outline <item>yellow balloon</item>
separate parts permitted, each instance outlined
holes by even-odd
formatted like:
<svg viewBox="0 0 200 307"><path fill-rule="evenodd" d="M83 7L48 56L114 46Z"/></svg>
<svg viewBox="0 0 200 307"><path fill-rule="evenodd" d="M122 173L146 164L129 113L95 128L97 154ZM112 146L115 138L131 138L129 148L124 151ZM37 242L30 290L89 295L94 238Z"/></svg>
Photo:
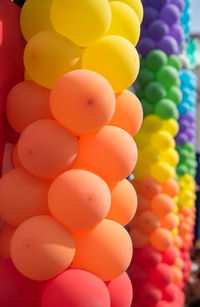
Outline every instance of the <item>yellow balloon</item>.
<svg viewBox="0 0 200 307"><path fill-rule="evenodd" d="M145 179L146 178L150 176L150 167L146 165L143 163L137 163L135 168L133 172L135 179L136 180L140 181Z"/></svg>
<svg viewBox="0 0 200 307"><path fill-rule="evenodd" d="M83 60L82 69L88 69L94 71L98 73L107 79L113 88L114 92L119 92L129 87L135 80L138 74L139 70L139 57L137 52L134 46L126 39L120 36L113 36L107 36L100 39L95 42L88 47L83 55Z"/></svg>
<svg viewBox="0 0 200 307"><path fill-rule="evenodd" d="M150 136L146 137L148 136L144 133L140 132L138 134L134 136L134 139L138 148L138 150L142 150L147 147L149 146L149 142L151 138L151 136L149 137Z"/></svg>
<svg viewBox="0 0 200 307"><path fill-rule="evenodd" d="M176 215L177 215L178 211L177 201L176 203L175 201L175 205L172 212Z"/></svg>
<svg viewBox="0 0 200 307"><path fill-rule="evenodd" d="M176 237L178 234L178 230L179 229L175 228L171 231L173 237Z"/></svg>
<svg viewBox="0 0 200 307"><path fill-rule="evenodd" d="M48 88L52 88L56 80L69 71L81 68L81 62L82 50L73 43L67 39L63 36L55 32L51 31L45 31L37 34L27 43L24 54L24 61L25 67L32 80L41 85Z"/></svg>
<svg viewBox="0 0 200 307"><path fill-rule="evenodd" d="M158 116L151 114L153 115L149 115L144 118L142 126L140 131L147 133L154 133L161 129L162 127L162 121Z"/></svg>
<svg viewBox="0 0 200 307"><path fill-rule="evenodd" d="M143 17L143 8L142 4L140 0L116 0L114 1L119 1L127 4L134 10L137 15L140 22L141 24ZM108 0L111 2L112 2L112 0Z"/></svg>
<svg viewBox="0 0 200 307"><path fill-rule="evenodd" d="M124 37L130 41L134 46L136 45L139 39L140 33L140 25L139 20L134 10L130 8L127 4L117 1L113 1L109 4L111 5L111 9L112 15L111 24L109 29L107 35L118 35Z"/></svg>
<svg viewBox="0 0 200 307"><path fill-rule="evenodd" d="M142 150L139 154L139 159L145 163L145 164L150 165L159 161L160 159L160 155L154 148L150 147L146 147L146 148Z"/></svg>
<svg viewBox="0 0 200 307"><path fill-rule="evenodd" d="M170 166L166 163L162 162L157 162L159 163L152 164L151 169L151 176L155 179L160 182L164 182L170 179L175 177L175 172L174 168Z"/></svg>
<svg viewBox="0 0 200 307"><path fill-rule="evenodd" d="M174 167L178 164L179 160L179 156L177 151L175 149L171 148L170 148L167 150L162 152L161 159L161 161L168 163L169 165Z"/></svg>
<svg viewBox="0 0 200 307"><path fill-rule="evenodd" d="M162 129L166 131L171 134L172 137L175 137L177 134L179 130L179 126L177 122L177 121L171 118L172 119L166 120L163 121L163 125Z"/></svg>
<svg viewBox="0 0 200 307"><path fill-rule="evenodd" d="M175 142L171 135L167 132L162 130L160 130L153 135L151 140L152 144L153 147L160 152L167 150L170 148L174 148L175 146Z"/></svg>
<svg viewBox="0 0 200 307"><path fill-rule="evenodd" d="M27 0L24 4L21 11L20 20L20 24L22 33L27 42L28 41L36 34L42 31L49 30L53 30L53 27L50 18L50 11L52 0Z"/></svg>
<svg viewBox="0 0 200 307"><path fill-rule="evenodd" d="M52 0L51 13L51 17L52 23L56 30L58 32L74 42L76 45L84 47L89 45L89 44L105 35L108 30L111 23L111 9L108 0L71 0Z"/></svg>
<svg viewBox="0 0 200 307"><path fill-rule="evenodd" d="M26 70L24 72L24 80L26 81L31 80L31 78Z"/></svg>

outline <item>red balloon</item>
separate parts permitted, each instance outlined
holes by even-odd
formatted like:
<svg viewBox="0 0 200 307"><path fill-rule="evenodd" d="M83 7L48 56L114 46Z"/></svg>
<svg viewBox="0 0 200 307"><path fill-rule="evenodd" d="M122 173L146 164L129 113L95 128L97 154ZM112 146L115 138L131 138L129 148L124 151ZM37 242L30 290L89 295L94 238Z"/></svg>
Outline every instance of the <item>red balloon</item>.
<svg viewBox="0 0 200 307"><path fill-rule="evenodd" d="M139 284L144 284L144 282L146 282L148 278L148 275L146 271L144 270L139 266L133 262L129 267L128 272L130 278L133 283L134 284L141 285Z"/></svg>
<svg viewBox="0 0 200 307"><path fill-rule="evenodd" d="M0 260L0 306L5 307L36 307L40 306L40 299L43 288L45 284L44 282L37 282L32 280L25 277L21 274L19 272L15 267L10 259Z"/></svg>
<svg viewBox="0 0 200 307"><path fill-rule="evenodd" d="M155 307L171 307L171 303L170 305L169 303L165 301L161 301L157 304L156 305Z"/></svg>
<svg viewBox="0 0 200 307"><path fill-rule="evenodd" d="M150 270L153 267L158 265L162 260L162 256L160 252L153 247L149 245L137 250L138 251L138 263L142 268L146 270Z"/></svg>
<svg viewBox="0 0 200 307"><path fill-rule="evenodd" d="M169 247L168 249L163 252L162 253L163 258L163 262L169 265L173 265L175 263L177 256L176 250L172 247Z"/></svg>
<svg viewBox="0 0 200 307"><path fill-rule="evenodd" d="M70 268L59 275L53 279L48 281L45 286L42 294L41 301L41 307L56 307L54 306L63 307L68 307L66 306L75 307L80 306L85 307L89 306L108 307L110 306L110 298L108 290L106 286L103 281L93 274L87 271L79 269L74 269Z"/></svg>
<svg viewBox="0 0 200 307"><path fill-rule="evenodd" d="M176 296L176 286L172 283L168 285L163 291L163 300L168 301L166 302L171 302L175 300Z"/></svg>
<svg viewBox="0 0 200 307"><path fill-rule="evenodd" d="M155 305L156 304L161 300L162 296L162 292L154 285L150 283L145 283L147 284L142 285L139 290L139 296L141 303L141 307L143 306L147 307L146 306L150 307Z"/></svg>
<svg viewBox="0 0 200 307"><path fill-rule="evenodd" d="M150 278L153 284L155 284L157 287L162 288L166 287L167 285L171 283L173 278L173 274L170 267L166 264L162 263L151 269L150 274Z"/></svg>
<svg viewBox="0 0 200 307"><path fill-rule="evenodd" d="M111 306L114 307L130 307L131 305L132 300L133 296L133 291L131 282L126 272L122 274L122 275L115 279L110 282L107 283L107 285L111 300Z"/></svg>

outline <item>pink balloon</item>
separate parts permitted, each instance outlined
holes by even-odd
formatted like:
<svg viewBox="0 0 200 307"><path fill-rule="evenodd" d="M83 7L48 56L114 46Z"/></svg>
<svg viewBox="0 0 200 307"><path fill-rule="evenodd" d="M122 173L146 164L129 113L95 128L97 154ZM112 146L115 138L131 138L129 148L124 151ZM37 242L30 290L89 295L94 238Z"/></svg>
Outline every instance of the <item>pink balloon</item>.
<svg viewBox="0 0 200 307"><path fill-rule="evenodd" d="M151 269L150 274L150 278L153 284L155 284L157 287L162 288L166 287L168 284L172 282L173 276L172 271L169 265L162 263Z"/></svg>

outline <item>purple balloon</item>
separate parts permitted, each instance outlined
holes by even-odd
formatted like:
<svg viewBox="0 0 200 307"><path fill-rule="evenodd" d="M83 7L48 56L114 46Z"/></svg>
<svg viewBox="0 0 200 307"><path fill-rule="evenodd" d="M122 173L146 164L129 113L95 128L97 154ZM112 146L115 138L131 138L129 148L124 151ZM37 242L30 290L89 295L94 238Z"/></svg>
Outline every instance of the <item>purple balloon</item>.
<svg viewBox="0 0 200 307"><path fill-rule="evenodd" d="M166 4L162 9L160 13L160 18L164 21L170 26L171 26L175 23L180 19L180 12L177 6L172 4Z"/></svg>
<svg viewBox="0 0 200 307"><path fill-rule="evenodd" d="M147 29L149 25L156 19L157 19L158 15L158 11L156 9L149 6L147 6L146 8L145 6L144 12L144 16L142 24L144 28L145 26Z"/></svg>
<svg viewBox="0 0 200 307"><path fill-rule="evenodd" d="M188 129L187 131L186 129L186 133L189 138L191 138L195 137L196 133L196 131L192 129Z"/></svg>
<svg viewBox="0 0 200 307"><path fill-rule="evenodd" d="M180 11L183 11L185 6L185 4L184 0L171 0L171 3L175 5L179 8Z"/></svg>
<svg viewBox="0 0 200 307"><path fill-rule="evenodd" d="M169 0L149 0L149 2L151 5L152 6L159 9L163 7L165 5L171 1Z"/></svg>
<svg viewBox="0 0 200 307"><path fill-rule="evenodd" d="M176 143L180 144L178 145L183 145L188 142L188 136L184 133L179 133L175 138Z"/></svg>
<svg viewBox="0 0 200 307"><path fill-rule="evenodd" d="M172 54L176 54L178 51L178 45L175 39L172 37L168 35L167 35L163 37L158 43L157 47L166 53L168 56Z"/></svg>
<svg viewBox="0 0 200 307"><path fill-rule="evenodd" d="M183 32L182 28L179 24L175 24L171 27L170 34L173 38L175 38L178 43L182 43L181 42L183 38Z"/></svg>
<svg viewBox="0 0 200 307"><path fill-rule="evenodd" d="M190 142L194 144L196 144L196 138L191 138Z"/></svg>
<svg viewBox="0 0 200 307"><path fill-rule="evenodd" d="M179 131L183 131L182 132L186 130L189 126L189 122L185 120L183 120L179 122Z"/></svg>
<svg viewBox="0 0 200 307"><path fill-rule="evenodd" d="M186 115L185 113L185 118L190 121L195 121L196 116L194 115L196 114L188 113Z"/></svg>
<svg viewBox="0 0 200 307"><path fill-rule="evenodd" d="M168 34L169 32L169 28L167 24L161 20L158 19L158 20L153 21L150 25L148 31L149 37L150 35L153 39L157 40L160 40L163 36Z"/></svg>
<svg viewBox="0 0 200 307"><path fill-rule="evenodd" d="M154 40L150 38L146 37L144 38L142 38L139 42L137 47L139 54L140 54L144 57L151 51L155 49L156 49L156 45Z"/></svg>

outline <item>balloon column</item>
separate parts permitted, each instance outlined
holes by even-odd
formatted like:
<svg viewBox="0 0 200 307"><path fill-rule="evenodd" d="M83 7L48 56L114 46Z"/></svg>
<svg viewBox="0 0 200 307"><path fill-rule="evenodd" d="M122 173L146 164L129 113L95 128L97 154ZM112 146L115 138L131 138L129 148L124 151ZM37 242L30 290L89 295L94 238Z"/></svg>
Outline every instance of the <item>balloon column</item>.
<svg viewBox="0 0 200 307"><path fill-rule="evenodd" d="M184 0L185 4L184 10L182 11L181 20L181 25L183 29L184 33L184 40L185 40L189 39L190 29L191 10L191 0Z"/></svg>
<svg viewBox="0 0 200 307"><path fill-rule="evenodd" d="M0 215L7 224L0 236L0 253L3 258L12 258L3 260L0 264L2 289L0 297L0 306L33 306L50 307L79 306L84 302L85 306L116 306L130 307L132 299L132 287L128 276L125 272L131 262L132 254L132 244L130 236L123 226L127 225L133 218L137 205L136 191L127 178L134 168L137 160L137 147L132 137L137 133L141 125L143 114L141 104L135 95L126 90L136 79L139 69L139 58L135 46L139 38L143 9L140 1L97 1L27 0L22 9L20 20L22 33L27 42L24 53L25 80L12 88L7 97L6 113L10 124L21 135L13 151L13 162L16 167L4 175L0 181Z"/></svg>

